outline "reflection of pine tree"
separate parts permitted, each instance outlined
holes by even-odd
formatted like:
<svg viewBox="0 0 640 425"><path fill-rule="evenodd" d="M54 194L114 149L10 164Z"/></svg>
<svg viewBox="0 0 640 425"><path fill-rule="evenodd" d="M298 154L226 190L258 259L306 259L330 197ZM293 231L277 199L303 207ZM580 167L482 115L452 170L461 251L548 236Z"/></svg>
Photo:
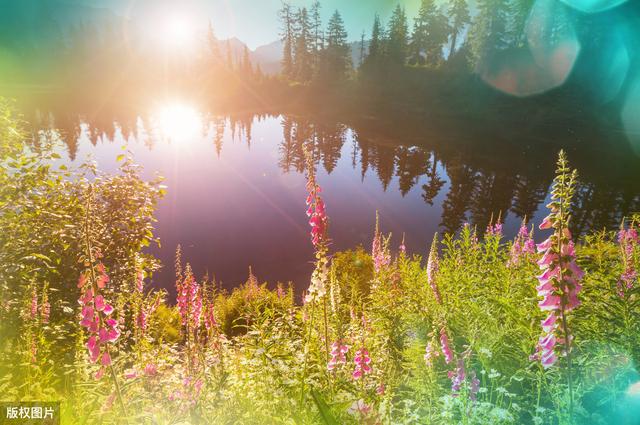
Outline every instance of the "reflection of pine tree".
<svg viewBox="0 0 640 425"><path fill-rule="evenodd" d="M524 176L518 175L516 179L514 194L511 210L517 216L522 219L525 217L531 219L541 203L544 201L549 186L551 182L540 177L536 179L529 176Z"/></svg>
<svg viewBox="0 0 640 425"><path fill-rule="evenodd" d="M635 193L609 185L601 185L591 182L592 183L579 184L576 190L572 203L572 220L570 224L572 232L577 235L582 234L590 230L599 230L605 228L617 228L623 217L637 211L640 206L640 198Z"/></svg>
<svg viewBox="0 0 640 425"><path fill-rule="evenodd" d="M305 148L312 153L314 164L318 163L319 154L317 146L317 138L312 124L307 120L299 119L294 122L293 130L294 152L294 163L297 171L300 172L304 171L306 166L306 160L304 152Z"/></svg>
<svg viewBox="0 0 640 425"><path fill-rule="evenodd" d="M471 204L471 217L473 224L477 225L480 232L484 231L492 216L497 219L498 215L502 215L502 220L511 205L514 183L514 178L507 175L499 175L494 172L489 173L481 173L476 179L478 183L474 192Z"/></svg>
<svg viewBox="0 0 640 425"><path fill-rule="evenodd" d="M431 161L431 169L427 173L428 183L422 186L424 192L422 196L425 202L430 205L433 205L433 201L440 191L442 187L445 183L445 180L441 179L438 173L437 168L437 159L434 152Z"/></svg>
<svg viewBox="0 0 640 425"><path fill-rule="evenodd" d="M376 145L373 150L374 155L373 159L378 176L383 186L384 191L386 191L395 171L395 149L392 147L384 145Z"/></svg>
<svg viewBox="0 0 640 425"><path fill-rule="evenodd" d="M322 158L324 167L327 173L331 173L334 169L341 156L341 151L345 141L345 135L346 127L340 123L336 125L325 129L319 133L324 135L322 142L319 146L322 153Z"/></svg>
<svg viewBox="0 0 640 425"><path fill-rule="evenodd" d="M398 167L397 174L399 178L399 187L403 197L407 194L416 183L421 175L426 174L428 167L428 158L427 154L424 150L414 147L400 147L397 149L398 163Z"/></svg>
<svg viewBox="0 0 640 425"><path fill-rule="evenodd" d="M215 132L214 137L214 143L216 150L216 152L219 159L221 152L223 144L224 133L226 121L224 118L219 118L215 120L214 127Z"/></svg>
<svg viewBox="0 0 640 425"><path fill-rule="evenodd" d="M370 144L368 140L361 137L358 133L354 131L354 139L358 145L360 153L361 171L361 180L363 181L371 161L370 148Z"/></svg>
<svg viewBox="0 0 640 425"><path fill-rule="evenodd" d="M283 140L280 145L279 149L280 153L280 157L279 164L280 168L287 173L289 172L292 166L294 159L294 151L295 149L292 136L292 128L293 124L291 119L285 116L282 120Z"/></svg>
<svg viewBox="0 0 640 425"><path fill-rule="evenodd" d="M462 225L474 191L474 186L475 172L469 167L461 163L454 163L446 168L450 182L450 189L442 206L443 209L441 225L446 232L452 233L458 230Z"/></svg>

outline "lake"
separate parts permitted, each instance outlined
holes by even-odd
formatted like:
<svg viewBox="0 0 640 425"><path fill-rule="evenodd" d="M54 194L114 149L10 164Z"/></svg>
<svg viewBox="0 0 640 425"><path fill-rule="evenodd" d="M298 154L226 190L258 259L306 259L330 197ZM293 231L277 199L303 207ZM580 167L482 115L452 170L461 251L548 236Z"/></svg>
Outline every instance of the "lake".
<svg viewBox="0 0 640 425"><path fill-rule="evenodd" d="M298 294L308 286L313 256L307 220L303 146L313 152L330 222L331 251L336 251L362 246L369 250L378 210L383 232L392 232L394 248L400 245L403 235L408 252L425 255L435 232L456 232L466 222L483 230L492 217L503 217L505 237L513 238L524 216L538 224L545 214L558 146L535 141L543 137L532 133L506 143L494 137L468 131L464 137L434 131L401 119L389 125L373 119L345 120L276 114L212 114L186 101L165 102L124 116L72 113L51 113L42 108L26 115L35 130L47 130L63 139L65 161L77 166L91 154L103 171L116 171L118 164L116 158L126 148L144 168L143 176L151 179L157 172L164 176L168 192L157 208L157 233L163 245L150 250L166 267L154 276L153 285L173 291L173 258L178 243L182 246L183 260L191 264L197 276L212 275L227 289L247 280L249 266L261 282L293 282ZM605 227L616 228L623 216L640 209L640 182L637 158L618 155L608 159L599 149L587 151L572 143L568 156L582 175L574 203L573 230L578 233ZM583 137L569 130L566 137Z"/></svg>

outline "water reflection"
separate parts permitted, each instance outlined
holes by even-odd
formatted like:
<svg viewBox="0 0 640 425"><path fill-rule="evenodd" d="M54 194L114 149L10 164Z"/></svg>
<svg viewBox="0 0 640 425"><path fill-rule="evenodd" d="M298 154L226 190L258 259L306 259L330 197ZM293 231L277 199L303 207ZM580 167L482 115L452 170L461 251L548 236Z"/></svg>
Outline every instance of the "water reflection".
<svg viewBox="0 0 640 425"><path fill-rule="evenodd" d="M478 143L445 142L411 128L403 132L400 128L375 129L370 123L344 123L296 116L241 114L226 116L207 116L179 103L147 116L85 117L36 114L36 131L54 128L66 142L70 161L91 150L104 162L115 156L114 148L126 142L146 169L166 174L170 197L160 205L158 231L165 247L156 254L169 265L176 243L187 244L185 250L199 272L207 270L232 286L243 280L250 263L263 280L295 281L304 288L310 269L311 252L304 215L304 148L313 153L332 220L331 233L335 250L370 244L375 209L380 210L385 228L398 236L406 231L408 249L423 252L435 231L456 232L466 221L483 230L492 216L503 215L508 236L512 236L523 217L540 220L552 180L557 147L528 149L489 140ZM569 154L582 174L575 198L573 228L576 233L618 225L622 217L640 209L640 182L637 163L610 167L606 160L594 161L593 157L578 151ZM172 275L170 270L160 273L161 280Z"/></svg>

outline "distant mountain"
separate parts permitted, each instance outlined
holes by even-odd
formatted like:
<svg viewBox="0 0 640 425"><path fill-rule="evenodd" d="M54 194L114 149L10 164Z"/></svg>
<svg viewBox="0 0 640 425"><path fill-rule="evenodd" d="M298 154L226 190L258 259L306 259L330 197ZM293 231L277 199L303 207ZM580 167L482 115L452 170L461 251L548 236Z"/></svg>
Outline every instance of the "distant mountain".
<svg viewBox="0 0 640 425"><path fill-rule="evenodd" d="M261 70L266 74L272 75L280 72L281 68L281 63L283 55L283 44L281 40L277 40L273 42L256 48L252 54L252 61L257 64L260 64Z"/></svg>
<svg viewBox="0 0 640 425"><path fill-rule="evenodd" d="M253 64L259 64L263 72L270 75L279 73L281 69L281 63L283 56L283 44L281 40L278 40L273 42L256 48L250 55ZM361 55L361 41L357 41L349 44L351 51L351 59L354 67L358 67L360 64L360 58L367 54L369 41L365 41L364 46L364 55Z"/></svg>

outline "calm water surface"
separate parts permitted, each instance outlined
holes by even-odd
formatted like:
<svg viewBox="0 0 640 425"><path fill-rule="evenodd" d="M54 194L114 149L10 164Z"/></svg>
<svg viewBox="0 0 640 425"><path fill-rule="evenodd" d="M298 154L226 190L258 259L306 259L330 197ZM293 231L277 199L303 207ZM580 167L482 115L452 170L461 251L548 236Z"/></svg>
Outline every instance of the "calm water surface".
<svg viewBox="0 0 640 425"><path fill-rule="evenodd" d="M305 210L305 186L303 145L312 150L317 161L318 176L330 219L330 235L334 252L358 246L370 247L377 209L384 232L393 232L393 244L398 246L404 233L408 252L425 254L435 231L457 231L465 221L484 229L492 215L505 218L505 235L512 238L524 215L538 223L545 212L544 205L553 176L555 149L531 159L525 147L515 153L492 152L490 144L478 151L427 140L420 134L398 140L375 136L370 129L349 127L338 122L316 122L307 118L276 115L210 116L184 103L170 103L125 121L95 122L80 115L63 125L48 114L37 113L35 121L57 130L64 142L69 163L78 164L92 154L103 171L115 171L124 145L144 168L144 176L151 179L157 172L164 176L169 192L157 207L157 233L163 245L150 250L167 266L154 276L154 286L173 288L173 258L177 244L183 247L183 260L189 262L198 276L209 273L229 289L247 280L249 265L260 281L293 282L300 293L308 284L313 256ZM640 186L636 169L627 172L588 170L577 193L574 226L578 232L617 224L622 216L640 209ZM588 159L578 166L591 168Z"/></svg>

